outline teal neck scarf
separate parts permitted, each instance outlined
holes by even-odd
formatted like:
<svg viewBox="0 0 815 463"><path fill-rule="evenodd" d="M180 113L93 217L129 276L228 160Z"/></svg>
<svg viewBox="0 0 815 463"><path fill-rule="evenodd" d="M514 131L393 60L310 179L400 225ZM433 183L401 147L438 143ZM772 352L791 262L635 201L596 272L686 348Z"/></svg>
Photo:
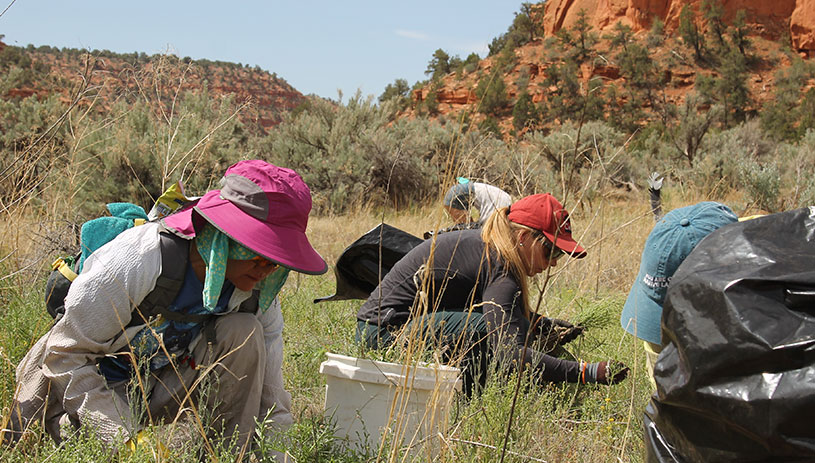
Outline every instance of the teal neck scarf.
<svg viewBox="0 0 815 463"><path fill-rule="evenodd" d="M203 294L203 305L210 312L214 311L224 284L227 264L228 259L239 260L249 260L259 255L233 240L210 224L207 224L201 231L197 233L195 238L198 252L206 265L206 273ZM290 270L281 266L256 285L255 290L259 290L259 307L264 311L270 306L286 281Z"/></svg>

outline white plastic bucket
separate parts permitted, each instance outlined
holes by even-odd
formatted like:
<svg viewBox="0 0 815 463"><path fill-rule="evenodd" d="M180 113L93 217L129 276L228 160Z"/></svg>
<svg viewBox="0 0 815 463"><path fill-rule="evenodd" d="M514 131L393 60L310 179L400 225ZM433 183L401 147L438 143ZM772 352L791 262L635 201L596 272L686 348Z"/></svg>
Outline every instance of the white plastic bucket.
<svg viewBox="0 0 815 463"><path fill-rule="evenodd" d="M320 371L326 378L325 416L336 424L336 438L347 439L349 444L376 448L383 437L393 444L397 442L415 449L434 445L433 441L439 432L446 429L448 416L455 393L462 388L458 369L450 366L425 364L407 365L377 361L327 353L328 359L321 364Z"/></svg>

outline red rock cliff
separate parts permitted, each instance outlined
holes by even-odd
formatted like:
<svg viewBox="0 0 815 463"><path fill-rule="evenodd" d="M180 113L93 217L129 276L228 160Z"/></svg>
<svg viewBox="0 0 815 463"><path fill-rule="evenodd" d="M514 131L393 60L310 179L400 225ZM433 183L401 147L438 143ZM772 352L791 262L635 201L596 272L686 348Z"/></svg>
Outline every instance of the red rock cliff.
<svg viewBox="0 0 815 463"><path fill-rule="evenodd" d="M690 5L701 15L702 0L548 0L544 7L544 27L546 36L554 35L559 29L572 27L577 19L580 10L586 10L589 22L598 31L609 31L618 21L628 25L635 31L649 30L653 18L657 17L664 21L667 31L675 31L678 27L680 13L684 5ZM722 0L725 22L730 23L739 10L746 10L748 22L755 32L773 41L788 31L791 37L793 47L800 51L815 55L815 0Z"/></svg>

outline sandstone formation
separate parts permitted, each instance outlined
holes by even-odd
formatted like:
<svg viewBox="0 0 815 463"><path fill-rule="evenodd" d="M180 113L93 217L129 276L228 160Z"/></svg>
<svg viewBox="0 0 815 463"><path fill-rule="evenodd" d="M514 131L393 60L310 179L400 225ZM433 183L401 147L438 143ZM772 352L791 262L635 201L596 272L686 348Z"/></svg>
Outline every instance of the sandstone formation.
<svg viewBox="0 0 815 463"><path fill-rule="evenodd" d="M548 0L544 7L544 28L546 36L553 36L559 29L572 27L577 20L579 11L586 10L588 23L601 32L610 30L618 22L628 25L636 32L650 29L654 16L663 20L667 31L672 32L678 28L680 13L684 5L691 5L697 13L701 14L702 0ZM722 0L725 22L730 24L739 10L745 10L748 24L754 33L771 40L779 39L786 31L790 34L793 46L798 50L810 54L815 54L815 0Z"/></svg>
<svg viewBox="0 0 815 463"><path fill-rule="evenodd" d="M604 88L616 87L617 105L623 105L628 97L623 90L625 78L615 51L611 50L608 37L617 23L628 24L643 44L656 16L665 23L664 41L648 51L660 67L658 98L662 103L680 106L695 88L697 77L701 74L715 77L719 71L710 65L700 66L691 57L691 52L678 33L680 12L686 4L692 7L703 30L707 29L702 11L703 0L549 0L540 6L542 13L534 15L543 23L544 35L515 48L513 65L502 72L508 104L512 105L521 91L527 92L535 104L544 105L561 89L547 80L552 66L557 66L557 52L553 51L553 42L549 40L560 28L573 29L580 16L579 12L585 9L587 23L600 39L594 46L598 59L583 61L578 71L579 84L584 90L589 82L601 82ZM756 112L775 95L776 71L790 65L792 60L784 51L785 46L780 39L787 38L801 57L815 57L815 0L721 0L723 9L723 21L729 28L740 9L745 11L752 52L759 64L749 69L744 81L752 102L748 111ZM476 124L488 117L479 112L475 91L481 78L490 75L498 59L497 55L480 60L477 72L448 74L433 85L437 103L435 110L441 116L457 116L464 113ZM510 107L502 113L493 115L503 133L508 134L514 130ZM430 84L413 91L413 101L422 102L432 96ZM422 106L408 110L403 115L411 117L421 114ZM642 110L648 112L652 103L644 100ZM518 82L523 82L525 86L521 89Z"/></svg>
<svg viewBox="0 0 815 463"><path fill-rule="evenodd" d="M800 51L806 52L809 57L815 56L815 0L798 0L790 20L790 31L793 47Z"/></svg>
<svg viewBox="0 0 815 463"><path fill-rule="evenodd" d="M437 91L436 99L439 103L446 104L453 104L460 105L474 103L478 101L475 92L470 89L461 87L451 89L443 88ZM418 101L422 101L427 98L430 88L425 88L423 89L418 89L414 91L413 98Z"/></svg>

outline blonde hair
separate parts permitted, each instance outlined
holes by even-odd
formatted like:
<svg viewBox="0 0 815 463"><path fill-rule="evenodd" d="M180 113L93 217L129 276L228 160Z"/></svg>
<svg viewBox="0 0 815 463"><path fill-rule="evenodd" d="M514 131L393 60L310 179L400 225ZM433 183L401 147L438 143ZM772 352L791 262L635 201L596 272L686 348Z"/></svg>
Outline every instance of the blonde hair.
<svg viewBox="0 0 815 463"><path fill-rule="evenodd" d="M488 263L490 258L490 250L497 252L505 262L505 267L516 276L520 286L523 305L523 313L527 319L531 319L531 310L529 306L528 293L529 282L527 277L528 268L518 249L518 236L521 231L529 231L536 240L540 239L540 232L532 228L512 222L508 219L509 207L504 207L493 212L482 227L481 237L486 245L486 256Z"/></svg>

